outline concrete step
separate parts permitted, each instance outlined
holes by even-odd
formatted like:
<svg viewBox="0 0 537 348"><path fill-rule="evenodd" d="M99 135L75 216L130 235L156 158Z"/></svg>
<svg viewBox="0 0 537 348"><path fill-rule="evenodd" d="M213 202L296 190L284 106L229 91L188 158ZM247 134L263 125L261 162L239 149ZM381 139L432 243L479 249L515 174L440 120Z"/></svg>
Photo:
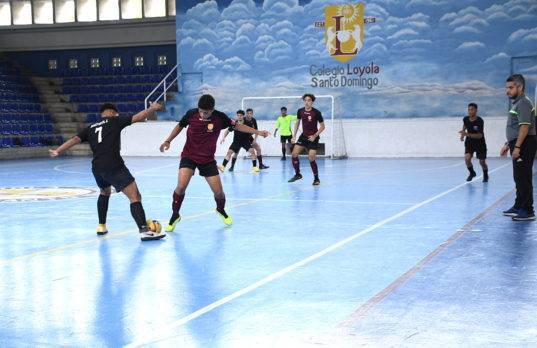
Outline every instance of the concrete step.
<svg viewBox="0 0 537 348"><path fill-rule="evenodd" d="M40 157L48 157L48 149L51 147L45 146L41 147L24 147L6 148L0 149L0 159L4 160L11 159L31 158Z"/></svg>
<svg viewBox="0 0 537 348"><path fill-rule="evenodd" d="M90 156L92 153L88 143L83 143L82 144L78 144L74 146L66 152L66 154L76 156Z"/></svg>

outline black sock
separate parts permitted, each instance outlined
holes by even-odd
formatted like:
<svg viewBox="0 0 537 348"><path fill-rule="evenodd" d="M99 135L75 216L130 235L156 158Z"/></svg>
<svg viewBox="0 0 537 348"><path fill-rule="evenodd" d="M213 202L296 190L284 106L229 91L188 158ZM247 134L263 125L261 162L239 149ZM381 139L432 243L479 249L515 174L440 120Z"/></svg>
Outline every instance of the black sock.
<svg viewBox="0 0 537 348"><path fill-rule="evenodd" d="M257 160L252 160L253 167L256 167L257 165Z"/></svg>
<svg viewBox="0 0 537 348"><path fill-rule="evenodd" d="M222 163L223 166L225 167L229 161L226 159L224 159Z"/></svg>
<svg viewBox="0 0 537 348"><path fill-rule="evenodd" d="M263 166L262 157L262 155L258 155L257 158L259 162L260 166Z"/></svg>
<svg viewBox="0 0 537 348"><path fill-rule="evenodd" d="M147 230L147 224L146 219L145 212L141 203L142 202L135 202L130 204L130 207L131 213L138 227L140 232L146 232Z"/></svg>
<svg viewBox="0 0 537 348"><path fill-rule="evenodd" d="M231 168L232 167L234 167L235 163L237 159L238 158L233 157L232 160Z"/></svg>
<svg viewBox="0 0 537 348"><path fill-rule="evenodd" d="M100 194L97 203L98 214L99 220L99 224L104 224L106 223L107 213L109 202L110 195L104 195Z"/></svg>
<svg viewBox="0 0 537 348"><path fill-rule="evenodd" d="M285 157L286 155L286 151L285 146L282 146L282 157Z"/></svg>
<svg viewBox="0 0 537 348"><path fill-rule="evenodd" d="M473 166L470 166L466 168L468 169L468 170L471 175L475 176L476 174L476 173L473 168Z"/></svg>

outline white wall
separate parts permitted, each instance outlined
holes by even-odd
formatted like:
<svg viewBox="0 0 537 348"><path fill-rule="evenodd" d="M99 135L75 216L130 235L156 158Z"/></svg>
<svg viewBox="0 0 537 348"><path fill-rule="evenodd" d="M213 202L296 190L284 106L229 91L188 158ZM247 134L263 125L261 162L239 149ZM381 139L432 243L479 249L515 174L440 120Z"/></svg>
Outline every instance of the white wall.
<svg viewBox="0 0 537 348"><path fill-rule="evenodd" d="M454 157L463 156L464 148L458 137L458 132L462 127L462 119L454 118L424 118L422 119L381 119L343 120L343 126L348 157ZM139 123L125 129L122 138L122 154L126 156L179 156L185 141L185 130L175 139L169 151L164 154L159 153L158 148L175 126L175 122L151 122ZM485 136L490 157L498 156L500 147L505 141L505 117L485 117ZM260 140L261 147L264 155L273 156L281 156L279 137L270 137ZM321 142L326 143L327 154L331 154L331 123L327 121L327 129L321 136ZM232 134L230 134L223 145L218 144L216 156L223 156L231 143ZM258 121L259 128L274 131L274 121Z"/></svg>

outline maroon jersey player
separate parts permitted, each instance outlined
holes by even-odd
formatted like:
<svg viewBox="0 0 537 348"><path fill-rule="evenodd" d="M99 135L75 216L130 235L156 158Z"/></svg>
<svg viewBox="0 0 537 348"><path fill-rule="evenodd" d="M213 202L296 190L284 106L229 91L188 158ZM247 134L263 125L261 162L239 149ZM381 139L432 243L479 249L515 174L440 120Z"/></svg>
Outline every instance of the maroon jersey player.
<svg viewBox="0 0 537 348"><path fill-rule="evenodd" d="M297 111L297 122L295 123L292 141L295 144L292 152L292 161L295 171L295 175L287 182L293 182L303 178L300 172L299 159L299 155L304 149L308 149L308 157L314 177L313 185L319 185L320 183L318 172L318 167L316 161L316 156L321 133L325 130L324 120L320 111L312 107L316 97L312 94L305 94L302 98L305 106ZM301 123L303 132L295 143L296 135Z"/></svg>
<svg viewBox="0 0 537 348"><path fill-rule="evenodd" d="M204 176L214 194L217 207L216 211L222 218L226 225L231 225L232 220L225 211L225 196L214 156L220 131L231 127L242 132L260 135L264 137L268 136L268 131L260 131L244 125L236 123L225 114L215 109L215 99L210 95L206 94L201 96L198 102L198 108L187 111L168 137L160 147L161 153L169 149L171 141L185 128L187 128L186 142L182 151L177 185L173 193L172 215L166 228L167 233L173 231L180 218L179 211L184 198L186 189L197 167L200 176Z"/></svg>

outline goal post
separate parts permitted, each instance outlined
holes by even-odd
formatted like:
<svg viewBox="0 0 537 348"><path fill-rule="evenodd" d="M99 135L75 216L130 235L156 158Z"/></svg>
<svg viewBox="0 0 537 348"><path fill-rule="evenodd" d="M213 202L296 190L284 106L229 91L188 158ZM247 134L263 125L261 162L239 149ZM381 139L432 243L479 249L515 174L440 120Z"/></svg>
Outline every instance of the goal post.
<svg viewBox="0 0 537 348"><path fill-rule="evenodd" d="M335 97L332 95L315 95L316 103L320 101L324 101L322 106L317 108L323 113L326 113L328 107L330 114L330 141L329 154L331 158L336 159L346 158L347 154L346 155L345 141L341 119L335 116ZM286 106L290 114L294 114L293 105L297 109L302 107L302 96L290 95L286 96L251 96L243 97L241 101L241 109L245 110L245 107L253 107L259 115L258 107L262 105L264 109L268 107L270 114L275 114L275 111L279 111L281 106ZM260 113L267 113L265 110ZM252 104L256 104L254 108Z"/></svg>

